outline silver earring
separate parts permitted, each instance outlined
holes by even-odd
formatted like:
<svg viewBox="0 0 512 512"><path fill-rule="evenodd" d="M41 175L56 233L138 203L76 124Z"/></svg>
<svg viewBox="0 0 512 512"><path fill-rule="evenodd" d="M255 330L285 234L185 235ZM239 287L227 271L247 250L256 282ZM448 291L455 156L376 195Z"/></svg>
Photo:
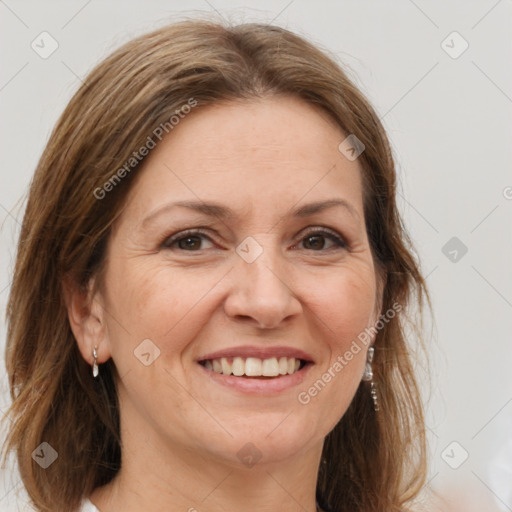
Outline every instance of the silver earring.
<svg viewBox="0 0 512 512"><path fill-rule="evenodd" d="M371 391L371 396L373 400L374 405L374 409L376 412L380 410L378 402L378 397L377 392L376 385L373 381L373 374L372 365L374 354L374 348L372 345L368 350L367 355L367 359L363 375L362 380L372 382L370 387Z"/></svg>
<svg viewBox="0 0 512 512"><path fill-rule="evenodd" d="M373 377L372 363L374 354L374 348L372 345L368 350L367 355L367 359L363 375L362 380L367 381L372 381Z"/></svg>
<svg viewBox="0 0 512 512"><path fill-rule="evenodd" d="M375 412L379 411L380 409L378 402L378 399L376 385L372 380L371 385L371 396L373 400L374 404L374 408Z"/></svg>
<svg viewBox="0 0 512 512"><path fill-rule="evenodd" d="M99 368L97 362L97 347L95 346L93 350L94 364L93 362L92 373L94 378L97 378L99 374Z"/></svg>

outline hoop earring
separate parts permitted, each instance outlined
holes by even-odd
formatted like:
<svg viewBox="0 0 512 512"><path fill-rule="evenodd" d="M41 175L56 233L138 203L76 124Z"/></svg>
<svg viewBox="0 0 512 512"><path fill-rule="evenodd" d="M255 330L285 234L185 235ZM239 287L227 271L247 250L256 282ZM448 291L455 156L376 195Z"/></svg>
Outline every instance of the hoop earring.
<svg viewBox="0 0 512 512"><path fill-rule="evenodd" d="M368 350L367 355L367 359L363 375L362 380L371 382L370 389L371 396L373 401L374 409L377 413L380 409L378 402L377 386L375 382L373 382L373 372L372 365L374 354L374 348L372 345Z"/></svg>
<svg viewBox="0 0 512 512"><path fill-rule="evenodd" d="M97 362L97 346L95 346L93 350L93 354L94 360L92 370L92 374L94 378L97 378L99 374L99 368Z"/></svg>

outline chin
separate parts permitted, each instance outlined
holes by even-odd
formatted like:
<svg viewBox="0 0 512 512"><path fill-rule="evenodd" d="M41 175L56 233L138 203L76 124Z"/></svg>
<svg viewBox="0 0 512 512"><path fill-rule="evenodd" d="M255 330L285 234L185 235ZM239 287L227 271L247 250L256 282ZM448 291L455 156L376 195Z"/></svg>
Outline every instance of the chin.
<svg viewBox="0 0 512 512"><path fill-rule="evenodd" d="M227 464L239 467L252 467L257 464L262 465L275 465L293 458L321 444L329 430L327 426L323 429L309 418L303 421L296 417L292 417L298 413L292 411L268 414L262 412L249 418L239 418L230 425L229 432L233 437L227 435L223 436L223 442L212 442L211 435L207 435L204 441L208 446L208 450L214 457L223 459Z"/></svg>

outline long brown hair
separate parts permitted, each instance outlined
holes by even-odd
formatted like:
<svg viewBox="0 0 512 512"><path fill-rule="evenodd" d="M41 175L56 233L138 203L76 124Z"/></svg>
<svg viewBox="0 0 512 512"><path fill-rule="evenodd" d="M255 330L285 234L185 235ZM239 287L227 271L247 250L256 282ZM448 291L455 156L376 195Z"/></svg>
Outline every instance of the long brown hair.
<svg viewBox="0 0 512 512"><path fill-rule="evenodd" d="M363 168L364 206L367 233L376 265L386 277L381 311L388 311L398 302L402 309L379 330L375 343L374 380L379 390L380 412L375 413L367 382L362 382L347 412L326 439L317 483L317 499L322 508L335 512L398 511L408 507L424 483L426 470L425 434L422 407L405 336L411 306L422 309L428 294L411 244L397 211L395 167L387 137L376 113L340 67L325 53L286 29L270 25L249 24L227 27L206 21L186 21L162 28L125 44L93 70L68 105L56 125L33 178L20 237L8 308L7 365L13 402L9 414L11 422L5 451L15 450L20 473L31 500L39 511L67 511L76 509L83 498L114 477L122 462L115 368L111 360L104 365L99 379L94 382L78 349L68 321L62 283L67 278L85 290L91 278L100 274L110 227L120 213L140 163L136 163L113 184L113 176L161 125L170 129L169 119L193 98L198 108L221 101L278 95L292 95L328 113L345 134L355 134L366 146L359 158ZM43 441L58 449L58 461L44 470L30 456Z"/></svg>

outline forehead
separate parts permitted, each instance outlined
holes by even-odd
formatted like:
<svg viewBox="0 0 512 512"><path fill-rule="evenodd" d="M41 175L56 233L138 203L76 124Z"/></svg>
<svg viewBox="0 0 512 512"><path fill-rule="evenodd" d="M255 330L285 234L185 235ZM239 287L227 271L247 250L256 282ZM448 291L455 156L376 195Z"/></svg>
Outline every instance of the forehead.
<svg viewBox="0 0 512 512"><path fill-rule="evenodd" d="M350 161L337 149L346 136L326 113L298 99L290 97L273 97L262 99L228 102L204 107L198 107L181 121L148 155L129 195L129 206L140 214L162 202L179 199L229 202L232 208L241 210L287 208L304 200L309 202L335 196L349 200L362 216L361 168L358 161Z"/></svg>

